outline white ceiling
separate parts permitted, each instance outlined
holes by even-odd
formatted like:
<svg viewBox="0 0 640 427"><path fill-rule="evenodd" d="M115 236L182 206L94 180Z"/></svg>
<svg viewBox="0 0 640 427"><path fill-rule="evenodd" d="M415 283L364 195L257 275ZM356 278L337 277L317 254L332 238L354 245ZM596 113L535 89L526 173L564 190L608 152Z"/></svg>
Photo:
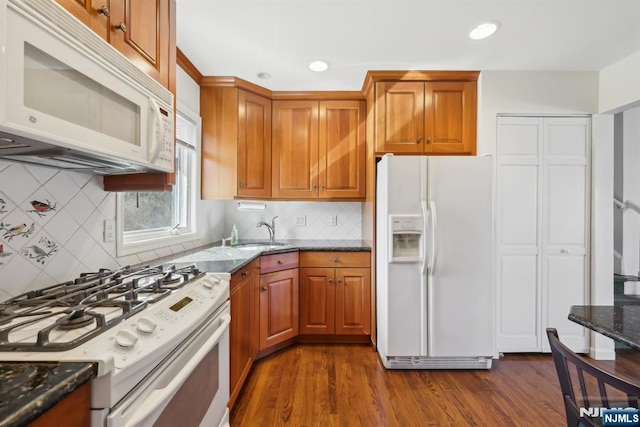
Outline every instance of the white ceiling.
<svg viewBox="0 0 640 427"><path fill-rule="evenodd" d="M454 70L499 70L592 71L599 70L640 50L640 0L177 0L177 45L204 75L234 75L272 90L360 90L367 70L395 69ZM499 20L502 24L501 30L489 39L474 41L468 38L469 29L486 20ZM325 59L332 67L324 73L315 73L307 67L315 59ZM257 77L259 72L268 72L273 76L266 81Z"/></svg>

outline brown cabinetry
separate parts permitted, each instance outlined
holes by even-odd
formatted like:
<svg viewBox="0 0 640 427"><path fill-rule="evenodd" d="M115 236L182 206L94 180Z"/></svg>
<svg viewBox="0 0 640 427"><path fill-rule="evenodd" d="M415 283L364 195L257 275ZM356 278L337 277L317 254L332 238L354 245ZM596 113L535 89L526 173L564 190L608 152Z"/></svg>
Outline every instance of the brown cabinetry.
<svg viewBox="0 0 640 427"><path fill-rule="evenodd" d="M365 106L363 101L355 100L279 100L273 102L273 164L272 197L283 199L362 199L365 195L365 139L364 134Z"/></svg>
<svg viewBox="0 0 640 427"><path fill-rule="evenodd" d="M70 427L82 427L90 425L91 401L91 390L90 381L81 386L41 415L28 425L31 427L39 427L58 426L62 425Z"/></svg>
<svg viewBox="0 0 640 427"><path fill-rule="evenodd" d="M203 85L201 89L202 143L202 199L229 199L246 197L255 198L269 198L271 194L271 101L265 97L239 88L211 85Z"/></svg>
<svg viewBox="0 0 640 427"><path fill-rule="evenodd" d="M303 252L300 256L300 334L317 335L370 335L370 296L371 292L370 263L370 252Z"/></svg>
<svg viewBox="0 0 640 427"><path fill-rule="evenodd" d="M374 102L375 116L375 152L380 153L423 154L467 154L472 155L476 153L477 91L477 82L478 72L424 72L417 71L408 73L386 72L370 72L365 83L366 90L375 90Z"/></svg>
<svg viewBox="0 0 640 427"><path fill-rule="evenodd" d="M78 19L111 44L140 68L170 90L174 91L171 81L175 79L175 0L55 0Z"/></svg>
<svg viewBox="0 0 640 427"><path fill-rule="evenodd" d="M232 275L230 286L230 301L231 319L229 340L230 356L230 392L229 407L232 407L249 373L257 350L254 346L254 336L257 332L254 328L254 305L253 300L255 271L259 261L255 261Z"/></svg>
<svg viewBox="0 0 640 427"><path fill-rule="evenodd" d="M298 252L291 252L282 254L263 256L260 261L259 298L259 350L263 351L296 337L299 330L299 314L298 257ZM271 272L263 274L266 270Z"/></svg>

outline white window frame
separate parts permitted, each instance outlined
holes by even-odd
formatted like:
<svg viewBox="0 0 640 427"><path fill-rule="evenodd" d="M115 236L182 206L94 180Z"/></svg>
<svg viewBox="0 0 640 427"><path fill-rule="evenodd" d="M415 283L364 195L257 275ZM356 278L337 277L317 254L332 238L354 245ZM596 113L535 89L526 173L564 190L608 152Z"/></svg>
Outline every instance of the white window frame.
<svg viewBox="0 0 640 427"><path fill-rule="evenodd" d="M196 154L191 179L192 196L190 201L191 209L189 214L191 226L189 230L163 228L163 229L148 230L124 233L124 196L121 192L116 194L116 255L120 257L149 251L199 239L197 223L197 207L196 203L199 193L200 160L201 140L201 119L197 113L185 105L177 101L177 112L189 119L196 124L196 143L195 150Z"/></svg>

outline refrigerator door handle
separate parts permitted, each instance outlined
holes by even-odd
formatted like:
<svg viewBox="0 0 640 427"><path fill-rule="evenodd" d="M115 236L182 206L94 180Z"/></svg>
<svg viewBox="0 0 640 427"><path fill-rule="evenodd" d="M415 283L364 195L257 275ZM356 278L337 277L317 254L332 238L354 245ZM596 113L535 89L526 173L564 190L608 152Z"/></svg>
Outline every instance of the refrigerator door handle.
<svg viewBox="0 0 640 427"><path fill-rule="evenodd" d="M427 231L429 219L429 212L427 206L427 201L422 199L421 205L423 220L423 243L421 271L424 277L427 273L428 269L427 256L427 250L428 246L426 237L427 235Z"/></svg>
<svg viewBox="0 0 640 427"><path fill-rule="evenodd" d="M436 205L434 200L430 200L431 232L430 240L431 244L430 258L430 262L428 268L431 276L435 274L437 259L436 247L437 249L437 214Z"/></svg>

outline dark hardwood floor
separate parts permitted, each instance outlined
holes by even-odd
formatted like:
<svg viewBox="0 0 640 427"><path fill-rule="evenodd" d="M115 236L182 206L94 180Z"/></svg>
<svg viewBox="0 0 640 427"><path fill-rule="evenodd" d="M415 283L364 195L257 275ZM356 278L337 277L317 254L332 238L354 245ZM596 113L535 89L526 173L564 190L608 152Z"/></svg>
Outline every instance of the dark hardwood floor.
<svg viewBox="0 0 640 427"><path fill-rule="evenodd" d="M257 362L238 399L231 415L232 427L249 426L403 426L510 426L565 426L564 411L555 370L551 356L538 354L508 355L495 362L491 371L386 371L371 346L361 345L317 345L305 344L291 347ZM602 366L623 376L640 381L640 352L622 352L616 362L597 362Z"/></svg>

